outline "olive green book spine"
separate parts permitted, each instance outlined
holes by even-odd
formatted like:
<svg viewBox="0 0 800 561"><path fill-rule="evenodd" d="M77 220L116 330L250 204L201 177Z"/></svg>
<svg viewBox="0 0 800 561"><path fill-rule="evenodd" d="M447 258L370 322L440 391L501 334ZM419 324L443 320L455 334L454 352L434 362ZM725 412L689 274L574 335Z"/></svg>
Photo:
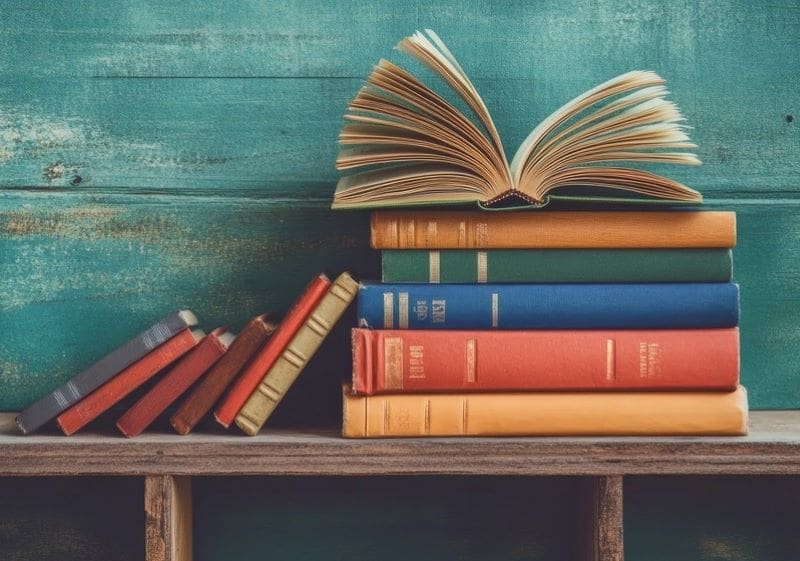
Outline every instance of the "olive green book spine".
<svg viewBox="0 0 800 561"><path fill-rule="evenodd" d="M235 421L242 431L251 436L257 434L333 327L356 296L359 284L347 273L342 273L331 286L306 321L289 342L282 354L266 374L259 385L236 416Z"/></svg>
<svg viewBox="0 0 800 561"><path fill-rule="evenodd" d="M521 249L517 250L382 250L382 281L386 283L565 283L678 282L729 282L732 277L732 255L729 249Z"/></svg>

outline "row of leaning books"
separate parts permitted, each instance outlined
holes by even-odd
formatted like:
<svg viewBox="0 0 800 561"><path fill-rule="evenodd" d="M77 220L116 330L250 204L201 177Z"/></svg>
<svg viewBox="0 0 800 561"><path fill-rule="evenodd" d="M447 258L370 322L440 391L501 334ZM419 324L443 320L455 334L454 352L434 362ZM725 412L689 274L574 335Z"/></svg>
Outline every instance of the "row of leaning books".
<svg viewBox="0 0 800 561"><path fill-rule="evenodd" d="M732 279L732 249L736 241L735 213L718 211L537 211L483 212L398 210L372 212L371 244L381 251L382 283L362 282L358 296L359 327L353 330L353 378L344 391L343 435L350 437L497 435L739 435L747 432L747 398L739 382L739 291Z"/></svg>
<svg viewBox="0 0 800 561"><path fill-rule="evenodd" d="M179 435L189 434L211 411L216 422L226 428L235 423L246 435L257 434L355 296L358 283L346 271L332 282L324 273L312 280L279 323L274 321L271 314L262 314L252 318L236 336L221 326L207 333L197 328L199 321L189 309L173 312L87 368L21 412L15 420L23 434L30 434L55 418L58 427L67 435L74 434L139 390L138 397L115 422L122 435L133 437L143 432L161 415L170 412L170 424Z"/></svg>

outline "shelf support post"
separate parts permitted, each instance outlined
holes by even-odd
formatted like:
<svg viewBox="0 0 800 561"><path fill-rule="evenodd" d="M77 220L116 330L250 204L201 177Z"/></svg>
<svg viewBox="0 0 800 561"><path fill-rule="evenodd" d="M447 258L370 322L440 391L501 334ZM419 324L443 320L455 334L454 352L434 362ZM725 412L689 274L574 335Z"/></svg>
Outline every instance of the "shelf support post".
<svg viewBox="0 0 800 561"><path fill-rule="evenodd" d="M191 478L187 476L160 475L145 477L145 512L146 516L145 537L146 561L192 561L192 511Z"/></svg>
<svg viewBox="0 0 800 561"><path fill-rule="evenodd" d="M583 525L581 532L586 539L583 541L580 556L581 561L623 561L624 556L623 547L623 477L619 475L587 477L585 488L581 496Z"/></svg>

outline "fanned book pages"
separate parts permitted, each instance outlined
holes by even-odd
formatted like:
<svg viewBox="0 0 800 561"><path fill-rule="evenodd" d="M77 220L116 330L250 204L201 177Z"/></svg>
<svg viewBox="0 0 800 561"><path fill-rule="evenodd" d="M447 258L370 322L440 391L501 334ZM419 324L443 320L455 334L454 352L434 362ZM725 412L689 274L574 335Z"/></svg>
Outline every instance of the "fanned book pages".
<svg viewBox="0 0 800 561"><path fill-rule="evenodd" d="M572 99L534 128L508 163L497 129L485 104L470 79L443 41L431 29L404 38L396 48L414 57L438 74L468 106L477 123L409 72L391 62L381 59L349 107L339 139L341 148L336 164L340 171L360 170L339 179L332 208L369 208L413 205L475 203L488 207L508 198L516 198L531 206L542 206L552 199L591 201L699 204L702 200L700 193L680 183L648 171L620 164L699 164L677 106L664 98L668 94L664 80L652 71L632 71L609 80Z"/></svg>

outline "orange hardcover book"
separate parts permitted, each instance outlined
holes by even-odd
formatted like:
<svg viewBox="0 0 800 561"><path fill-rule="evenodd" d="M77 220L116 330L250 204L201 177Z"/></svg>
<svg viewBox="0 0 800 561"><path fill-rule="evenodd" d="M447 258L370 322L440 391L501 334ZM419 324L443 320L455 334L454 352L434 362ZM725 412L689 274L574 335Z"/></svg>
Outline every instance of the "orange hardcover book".
<svg viewBox="0 0 800 561"><path fill-rule="evenodd" d="M168 373L164 376L117 421L116 426L127 437L134 437L144 431L171 404L205 373L224 354L234 338L233 334L225 332L225 328L217 328L206 336L194 349L184 355Z"/></svg>
<svg viewBox="0 0 800 561"><path fill-rule="evenodd" d="M229 427L242 407L257 387L264 376L279 357L288 343L326 292L331 283L327 276L320 274L306 288L265 345L251 360L231 388L214 413L215 418L223 427Z"/></svg>
<svg viewBox="0 0 800 561"><path fill-rule="evenodd" d="M741 386L732 392L556 392L409 394L370 396L354 396L348 386L344 388L343 436L353 438L441 436L569 436L614 435L743 435L747 433L748 406L745 389Z"/></svg>
<svg viewBox="0 0 800 561"><path fill-rule="evenodd" d="M197 345L205 334L199 330L193 331L186 328L131 365L99 388L57 417L57 423L66 435L71 435L109 409L163 369Z"/></svg>
<svg viewBox="0 0 800 561"><path fill-rule="evenodd" d="M251 319L236 338L221 359L214 364L205 376L190 392L170 419L171 426L180 434L184 435L189 433L200 421L205 414L209 412L228 386L274 331L276 326L268 321L270 314L262 314Z"/></svg>
<svg viewBox="0 0 800 561"><path fill-rule="evenodd" d="M492 212L470 211L415 211L376 211L371 214L371 244L374 249L404 249L501 248L505 249L626 248L733 248L736 242L736 219L734 211L527 211Z"/></svg>
<svg viewBox="0 0 800 561"><path fill-rule="evenodd" d="M461 392L561 390L643 391L660 390L734 390L739 382L739 328L699 329L605 330L374 330L360 328L352 330L353 366L352 388L354 393L367 395L404 392Z"/></svg>

